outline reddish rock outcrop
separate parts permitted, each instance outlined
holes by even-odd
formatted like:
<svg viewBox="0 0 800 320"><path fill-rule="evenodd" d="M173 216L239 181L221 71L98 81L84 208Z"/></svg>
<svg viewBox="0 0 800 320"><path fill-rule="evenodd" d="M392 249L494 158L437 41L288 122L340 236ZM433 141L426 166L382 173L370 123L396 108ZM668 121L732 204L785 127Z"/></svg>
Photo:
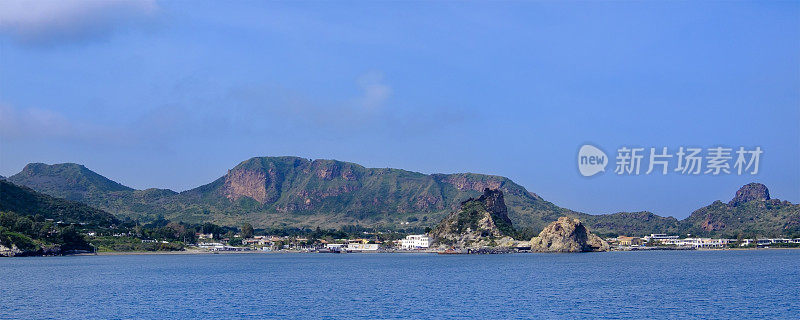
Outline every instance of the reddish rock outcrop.
<svg viewBox="0 0 800 320"><path fill-rule="evenodd" d="M254 170L235 170L229 172L225 178L224 189L225 195L228 199L237 200L243 196L252 198L262 204L266 202L267 198L267 192L266 188L267 180L267 175L264 171Z"/></svg>
<svg viewBox="0 0 800 320"><path fill-rule="evenodd" d="M737 191L735 197L727 204L734 207L747 202L755 200L765 201L770 199L768 188L764 184L758 183L750 183L743 186Z"/></svg>

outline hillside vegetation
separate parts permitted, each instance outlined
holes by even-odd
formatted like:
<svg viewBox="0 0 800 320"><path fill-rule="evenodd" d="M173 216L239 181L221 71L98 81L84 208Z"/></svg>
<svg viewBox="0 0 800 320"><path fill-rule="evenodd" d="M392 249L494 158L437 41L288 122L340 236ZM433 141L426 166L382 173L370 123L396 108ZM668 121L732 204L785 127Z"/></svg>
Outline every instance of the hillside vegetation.
<svg viewBox="0 0 800 320"><path fill-rule="evenodd" d="M479 196L485 188L503 191L509 217L520 235L533 236L561 216L577 217L593 232L604 235L643 235L654 233L743 236L754 235L792 235L798 233L798 205L769 198L766 186L752 183L743 187L729 203L714 203L698 210L685 220L659 216L649 212L623 212L606 215L593 215L565 209L545 200L505 177L470 173L442 174L425 174L392 168L368 168L352 163L333 160L312 160L296 157L255 157L242 162L213 182L179 193L164 189L135 190L112 181L78 164L30 164L7 180L46 194L78 201L123 217L147 222L162 218L190 223L210 222L231 226L249 222L260 228L333 228L350 225L392 229L420 230L434 226L450 213L459 210L462 201Z"/></svg>

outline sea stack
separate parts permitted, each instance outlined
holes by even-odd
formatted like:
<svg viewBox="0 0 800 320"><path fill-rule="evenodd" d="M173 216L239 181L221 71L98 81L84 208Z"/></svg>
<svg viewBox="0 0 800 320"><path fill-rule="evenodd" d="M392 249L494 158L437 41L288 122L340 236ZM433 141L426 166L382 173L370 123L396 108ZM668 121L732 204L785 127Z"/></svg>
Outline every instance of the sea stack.
<svg viewBox="0 0 800 320"><path fill-rule="evenodd" d="M430 232L435 246L460 249L467 248L502 247L508 247L514 244L513 234L514 230L505 205L502 190L485 188L483 194L478 198L470 198L462 203L459 211L453 212Z"/></svg>
<svg viewBox="0 0 800 320"><path fill-rule="evenodd" d="M581 222L580 220L564 216L560 218L546 227L538 236L531 239L531 250L537 252L560 252L565 253L578 252L609 251L610 247L608 243L596 235L589 232Z"/></svg>

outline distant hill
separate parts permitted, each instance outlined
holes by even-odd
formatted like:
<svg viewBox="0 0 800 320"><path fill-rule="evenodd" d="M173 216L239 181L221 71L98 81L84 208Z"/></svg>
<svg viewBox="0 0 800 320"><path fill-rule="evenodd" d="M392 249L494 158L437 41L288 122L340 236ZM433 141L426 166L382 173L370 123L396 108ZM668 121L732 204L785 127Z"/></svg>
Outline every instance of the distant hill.
<svg viewBox="0 0 800 320"><path fill-rule="evenodd" d="M574 215L574 217L578 217L592 232L600 234L635 235L645 235L653 233L678 234L683 232L686 228L683 222L673 217L665 217L659 216L651 212L643 211L641 212L622 212L605 215L594 215L584 214Z"/></svg>
<svg viewBox="0 0 800 320"><path fill-rule="evenodd" d="M734 238L738 237L771 236L793 235L800 236L800 205L770 198L768 189L764 184L752 183L744 186L738 190L734 198L727 203L716 201L710 205L696 210L685 220L688 232L700 235L720 235Z"/></svg>
<svg viewBox="0 0 800 320"><path fill-rule="evenodd" d="M123 191L133 191L133 189L113 181L88 169L82 165L71 163L49 165L41 163L32 163L25 166L22 171L8 178L9 181L17 185L34 186L36 190L53 196L70 200L75 200L82 201L96 197L101 197L112 192Z"/></svg>
<svg viewBox="0 0 800 320"><path fill-rule="evenodd" d="M44 219L52 219L56 221L61 221L69 223L79 223L98 226L107 227L113 224L118 224L119 220L112 215L102 210L96 209L81 203L52 197L35 191L29 188L18 186L4 180L0 180L0 211L14 212L19 215L28 216L40 216Z"/></svg>
<svg viewBox="0 0 800 320"><path fill-rule="evenodd" d="M21 186L26 186L39 192L55 197L79 202L123 216L137 216L163 213L163 209L159 202L177 193L171 190L157 189L136 190L109 179L79 164L68 163L49 165L41 163L32 163L25 166L21 172L7 178L8 181Z"/></svg>

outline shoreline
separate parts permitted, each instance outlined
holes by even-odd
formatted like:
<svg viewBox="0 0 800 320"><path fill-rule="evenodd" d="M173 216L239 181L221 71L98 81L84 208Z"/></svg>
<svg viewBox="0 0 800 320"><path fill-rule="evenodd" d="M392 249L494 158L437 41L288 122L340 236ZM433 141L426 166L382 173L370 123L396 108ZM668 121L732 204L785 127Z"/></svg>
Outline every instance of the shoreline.
<svg viewBox="0 0 800 320"><path fill-rule="evenodd" d="M290 251L261 251L257 250L245 251L215 251L193 250L185 250L181 251L130 251L108 252L86 253L68 254L62 256L107 256L130 255L200 255L223 254L327 254L329 253ZM787 248L723 248L719 249L711 248L683 249L675 249L621 250L612 250L607 252L638 252L661 251L747 251L770 250L800 250L800 247L789 247ZM388 252L384 251L382 252L349 252L346 254L438 254L438 251L400 251ZM503 254L521 254L536 253L538 252L509 252Z"/></svg>
<svg viewBox="0 0 800 320"><path fill-rule="evenodd" d="M115 251L91 253L78 253L58 255L45 255L19 256L20 257L43 257L66 256L111 256L134 255L204 255L223 254L227 255L236 254L327 254L328 252L279 251L264 251L258 250L236 251L211 251L196 249L188 249L190 250L172 251ZM800 250L800 247L760 248L684 248L680 249L672 248L667 249L654 247L649 249L618 249L607 252L640 252L663 251L747 251L770 250ZM424 250L416 251L390 251L369 252L360 251L348 252L345 254L438 254L444 251ZM524 252L502 252L502 254L518 254L539 253L537 252ZM487 253L457 253L463 255L489 254ZM15 256L0 256L0 258L8 257L9 258ZM587 252L590 253L603 253L601 252Z"/></svg>

